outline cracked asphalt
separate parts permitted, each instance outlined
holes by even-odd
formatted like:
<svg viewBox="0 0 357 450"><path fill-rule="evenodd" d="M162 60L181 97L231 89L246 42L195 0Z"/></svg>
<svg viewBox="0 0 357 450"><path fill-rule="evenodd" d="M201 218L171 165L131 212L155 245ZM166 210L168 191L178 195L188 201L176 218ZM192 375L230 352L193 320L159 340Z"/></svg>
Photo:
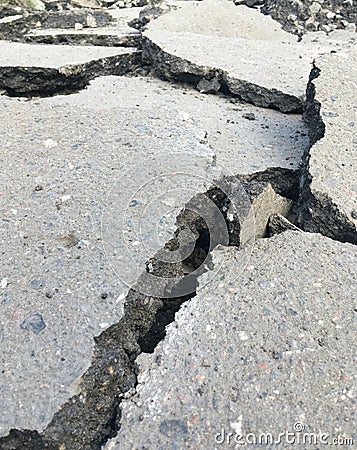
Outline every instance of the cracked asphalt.
<svg viewBox="0 0 357 450"><path fill-rule="evenodd" d="M170 1L166 4L150 4L148 8L25 12L4 8L0 22L0 73L2 127L0 131L0 364L0 450L186 449L251 448L321 448L321 433L327 435L328 444L352 449L356 442L356 265L357 221L356 176L356 35L351 26L328 34L308 32L301 38L282 30L281 25L256 9L224 0ZM273 440L281 433L280 441L258 443L259 436L271 434ZM279 4L271 14L282 21ZM303 442L303 431L318 441ZM287 442L290 431L295 442Z"/></svg>

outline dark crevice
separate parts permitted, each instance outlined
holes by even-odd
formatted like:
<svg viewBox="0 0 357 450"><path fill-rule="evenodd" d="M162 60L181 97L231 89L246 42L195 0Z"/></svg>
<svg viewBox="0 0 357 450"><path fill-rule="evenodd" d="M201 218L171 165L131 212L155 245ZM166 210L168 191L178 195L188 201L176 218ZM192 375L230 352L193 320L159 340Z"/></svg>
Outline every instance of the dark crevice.
<svg viewBox="0 0 357 450"><path fill-rule="evenodd" d="M159 309L155 315L154 321L146 334L138 339L138 343L142 353L153 353L158 343L164 339L166 335L166 326L173 322L175 319L175 315L180 309L183 303L184 303L196 296L196 291L190 295L169 299L163 299L163 306Z"/></svg>
<svg viewBox="0 0 357 450"><path fill-rule="evenodd" d="M68 33L69 34L47 35L28 35L23 38L21 42L33 44L57 45L80 46L92 46L113 47L134 48L141 49L141 35L132 35L132 34L120 36L95 34L89 36L89 35L82 34L84 35Z"/></svg>
<svg viewBox="0 0 357 450"><path fill-rule="evenodd" d="M323 192L311 192L311 185L312 179L309 171L310 153L310 149L314 144L325 136L325 125L320 114L321 104L315 99L315 86L313 82L320 74L320 70L315 64L311 72L307 88L307 99L304 108L304 118L308 126L309 132L310 147L303 157L300 176L299 197L293 210L291 218L295 225L305 231L310 232L318 233L340 242L345 242L357 244L357 231L355 226L331 199L328 195Z"/></svg>
<svg viewBox="0 0 357 450"><path fill-rule="evenodd" d="M27 33L33 29L36 29L36 24L41 22L41 29L53 29L57 28L64 29L74 29L76 23L82 24L83 28L88 28L88 17L95 21L97 27L103 27L112 23L113 23L113 18L105 11L86 9L80 9L82 10L70 11L37 11L29 10L25 12L22 17L10 22L0 23L0 38L3 40L7 40L15 42L23 42ZM12 15L16 16L22 13L17 11L13 11Z"/></svg>
<svg viewBox="0 0 357 450"><path fill-rule="evenodd" d="M275 192L282 196L295 201L298 200L300 192L299 187L299 174L296 170L280 168L268 168L267 170L249 175L240 175L239 178L243 181L250 183L255 182L267 182L271 184Z"/></svg>

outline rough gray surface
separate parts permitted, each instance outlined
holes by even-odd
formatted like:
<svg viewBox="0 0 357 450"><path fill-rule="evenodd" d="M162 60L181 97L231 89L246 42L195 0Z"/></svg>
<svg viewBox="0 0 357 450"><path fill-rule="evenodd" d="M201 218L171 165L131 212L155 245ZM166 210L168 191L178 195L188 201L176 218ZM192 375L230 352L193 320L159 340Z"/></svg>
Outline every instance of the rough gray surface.
<svg viewBox="0 0 357 450"><path fill-rule="evenodd" d="M357 248L349 244L340 244L322 236L288 231L271 239L257 242L249 261L245 252L233 248L217 250L214 257L216 281L205 287L204 276L201 280L202 287L196 298L185 304L168 329L166 338L158 346L153 354L139 357L141 368L136 394L123 403L121 429L117 437L104 446L106 450L121 449L200 449L233 448L236 433L246 438L251 432L259 439L260 433L271 433L276 440L279 433L295 432L295 445L303 450L313 448L296 440L303 435L297 431L300 423L306 433L329 433L328 442L337 437L355 439L355 386L356 374L354 362L355 325L354 296L357 280L355 271ZM228 433L233 433L230 444L220 444L223 429L226 440ZM279 447L290 448L290 444L282 437ZM233 254L235 271L226 263ZM249 448L261 448L258 444L254 445L250 439ZM345 448L353 448L346 443Z"/></svg>
<svg viewBox="0 0 357 450"><path fill-rule="evenodd" d="M143 59L152 64L158 74L168 79L176 79L198 85L203 78L211 80L216 78L222 89L258 106L277 108L286 112L301 111L312 60L319 55L343 47L343 43L334 41L321 44L312 42L304 45L299 44L296 37L283 31L278 24L269 17L265 17L257 11L243 6L236 7L231 2L206 0L202 2L183 2L176 11L169 12L150 22L144 34L143 51Z"/></svg>
<svg viewBox="0 0 357 450"><path fill-rule="evenodd" d="M29 68L33 67L42 68L50 68L65 71L66 66L71 66L67 69L69 73L72 66L74 71L76 67L95 60L119 56L129 53L131 50L124 49L100 47L77 47L33 45L1 41L1 58L0 62L2 67L20 67Z"/></svg>
<svg viewBox="0 0 357 450"><path fill-rule="evenodd" d="M96 94L88 95L86 90L71 97L73 107L85 107L97 109L98 104L105 104L109 107L138 108L149 110L166 111L166 114L177 114L185 129L197 127L201 130L197 137L201 142L209 145L216 156L218 163L225 168L225 173L233 175L260 172L273 167L295 170L299 168L302 155L310 149L306 126L300 115L285 114L275 111L260 108L222 96L209 96L201 94L188 86L165 82L153 78L101 77L91 81L88 91ZM244 117L247 113L253 115L256 120L248 120Z"/></svg>
<svg viewBox="0 0 357 450"><path fill-rule="evenodd" d="M147 39L143 46L155 73L195 85L200 93L184 84L175 85L150 78L105 77L94 80L89 88L75 95L42 100L0 99L3 113L0 195L1 240L0 287L0 358L3 367L0 376L0 448L6 450L97 450L118 432L122 399L132 397L137 381L139 353L152 353L182 305L194 296L200 274L200 295L178 314L178 333L173 326L153 358L142 358L144 377L152 370L152 381L138 384L143 399L155 400L141 416L136 410L146 406L126 402L123 429L129 447L133 433L143 427L141 448L174 448L204 448L210 448L216 425L231 430L276 431L278 422L286 429L299 420L310 427L330 428L335 435L349 435L353 418L349 404L355 401L352 383L355 372L345 366L352 353L351 297L348 290L355 289L355 248L319 236L289 232L259 243L249 264L254 237L281 233L294 227L285 217L299 194L299 162L304 158L298 216L301 227L354 243L348 225L357 213L344 217L342 208L353 204L335 189L344 183L352 193L353 169L334 170L339 182L316 169L330 154L315 149L326 127L343 147L347 141L336 124L330 128L322 122L326 92L321 88L315 100L314 79L309 80L307 116L313 146L310 166L306 129L300 117L248 105L233 97L291 112L300 109L310 61L321 53L338 51L338 63L353 43L349 33L309 33L299 42L259 13L226 3L206 1L201 6L191 2L150 24L148 34L161 22L159 40L180 39L169 44L183 52L191 45L188 61L164 51ZM9 95L47 95L81 88L95 75L133 72L148 73L139 52L95 47L25 46L20 48L49 57L49 62L27 70L17 65L0 69ZM1 20L0 29L21 40L31 27L43 28L36 38L66 43L126 45L127 13L116 12L117 22L110 25L107 12L75 11L60 13L35 12L26 17ZM154 5L139 16L138 26L176 5L174 1L167 7ZM181 404L170 401L160 359L166 364ZM215 271L210 252L217 243L236 245L249 244L244 251L229 249L215 254ZM344 85L348 79L340 68L331 90L341 88L343 103L349 100ZM97 0L74 0L79 6L99 6ZM123 448L120 435L109 445ZM190 60L193 52L201 58L199 66ZM61 57L79 55L78 64ZM316 188L328 190L330 196L319 196ZM329 108L325 117L336 119L336 113ZM10 51L21 47L4 43ZM248 208L252 202L256 223ZM335 403L326 407L326 395ZM164 418L169 404L173 414ZM343 111L343 122L352 111ZM303 390L292 390L300 381ZM180 379L193 381L190 388Z"/></svg>
<svg viewBox="0 0 357 450"><path fill-rule="evenodd" d="M80 10L76 9L69 11L57 11L53 12L39 11L25 11L20 8L18 10L14 10L12 15L9 15L0 20L0 38L15 41L21 41L26 33L32 29L41 28L47 29L56 28L73 29L78 25L84 28L103 27L109 24L112 19L111 15L104 11L88 10Z"/></svg>
<svg viewBox="0 0 357 450"><path fill-rule="evenodd" d="M302 192L297 215L298 222L308 231L318 231L337 240L357 243L357 187L356 183L357 145L357 135L356 131L357 109L356 81L357 77L357 52L352 48L344 53L324 56L316 60L308 88L308 100L305 114L310 130L310 136L312 147L306 156L301 180Z"/></svg>

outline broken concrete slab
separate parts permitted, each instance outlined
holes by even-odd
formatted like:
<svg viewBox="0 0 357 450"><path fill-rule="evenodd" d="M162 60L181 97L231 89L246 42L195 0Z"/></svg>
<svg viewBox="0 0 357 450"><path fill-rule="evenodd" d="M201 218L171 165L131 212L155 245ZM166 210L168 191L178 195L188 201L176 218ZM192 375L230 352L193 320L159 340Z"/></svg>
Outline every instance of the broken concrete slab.
<svg viewBox="0 0 357 450"><path fill-rule="evenodd" d="M89 48L81 47L51 46L22 44L9 42L5 41L1 41L1 66L6 67L32 67L61 69L61 67L81 65L92 61L116 56L124 54L131 51L114 48L88 47Z"/></svg>
<svg viewBox="0 0 357 450"><path fill-rule="evenodd" d="M184 305L176 315L175 322L168 326L166 337L157 347L152 355L139 356L139 385L122 404L121 426L117 437L107 443L105 450L141 448L183 448L188 449L226 447L237 443L243 445L272 445L276 441L284 448L290 448L292 441L301 443L305 432L320 443L321 433L326 433L328 442L334 438L341 438L347 447L355 438L355 398L354 385L356 370L352 364L355 339L354 332L354 304L352 292L357 290L357 279L353 270L357 261L357 250L354 245L338 243L320 235L288 231L271 239L258 241L248 263L244 252L231 248L214 251L215 281L205 287L204 275L200 280L201 289L196 297Z"/></svg>
<svg viewBox="0 0 357 450"><path fill-rule="evenodd" d="M43 23L39 26L33 27L28 33L23 36L23 41L33 43L83 45L90 45L116 47L116 46L133 47L140 47L141 36L140 32L129 26L129 22L138 17L142 8L131 8L129 9L124 9L108 11L108 16L112 18L112 21L102 25L97 23L94 16L95 26L88 27L88 15L85 22L77 21L70 28L66 21L66 27L59 25L55 26L47 22Z"/></svg>
<svg viewBox="0 0 357 450"><path fill-rule="evenodd" d="M134 69L138 63L138 54L135 48L128 48L84 46L60 46L56 45L50 46L0 41L0 88L4 90L11 95L49 95L66 91L73 92L85 86L94 76L109 74L121 75Z"/></svg>
<svg viewBox="0 0 357 450"><path fill-rule="evenodd" d="M264 16L257 11L243 6L236 6L231 2L206 0L202 2L186 2L178 6L177 10L169 12L150 22L144 34L143 51L143 59L150 63L159 75L165 78L189 82L197 86L203 79L212 80L216 79L222 91L226 91L258 106L275 108L285 112L301 111L304 99L307 80L313 59L320 54L339 48L339 44L335 42L323 46L315 45L301 45L295 36L285 32L269 17Z"/></svg>
<svg viewBox="0 0 357 450"><path fill-rule="evenodd" d="M310 131L311 149L305 156L301 182L302 190L296 213L298 224L307 231L320 232L325 235L344 242L357 243L357 201L356 168L357 163L356 150L357 146L356 129L357 107L356 82L357 76L357 52L351 49L345 53L326 55L315 61L307 91L307 101L305 115Z"/></svg>
<svg viewBox="0 0 357 450"><path fill-rule="evenodd" d="M115 47L139 47L141 44L141 35L133 30L124 30L119 27L111 26L104 29L82 29L67 31L69 30L46 29L48 30L34 30L24 36L24 42L32 43L70 45L89 45Z"/></svg>

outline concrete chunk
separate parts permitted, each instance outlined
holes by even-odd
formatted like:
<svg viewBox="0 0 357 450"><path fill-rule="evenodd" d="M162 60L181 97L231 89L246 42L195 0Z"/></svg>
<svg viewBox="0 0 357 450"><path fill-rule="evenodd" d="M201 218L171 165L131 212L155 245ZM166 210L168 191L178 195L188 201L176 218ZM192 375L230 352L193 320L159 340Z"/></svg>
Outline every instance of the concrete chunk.
<svg viewBox="0 0 357 450"><path fill-rule="evenodd" d="M112 77L100 77L90 82L89 92L96 92L95 96L83 91L71 97L71 103L76 106L85 105L96 110L98 102L112 108L117 107L164 111L169 115L176 113L185 128L197 126L198 132L197 138L208 145L216 156L218 164L224 167L226 175L250 174L264 171L270 168L282 168L294 171L299 169L302 155L309 150L308 130L301 116L263 109L221 96L208 96L198 93L194 89L177 84L165 82L152 78L137 77L133 78L110 76ZM253 114L256 120L250 121L245 119L244 114ZM125 91L125 95L116 95Z"/></svg>
<svg viewBox="0 0 357 450"><path fill-rule="evenodd" d="M139 383L135 394L123 403L121 426L118 436L107 443L105 450L141 448L173 448L198 449L229 448L237 441L252 444L252 435L259 443L259 437L271 433L275 443L282 432L280 446L289 448L287 431L302 440L302 433L309 433L319 439L319 432L352 440L354 436L355 408L354 380L357 372L351 363L355 346L353 293L357 288L357 279L353 270L357 261L357 248L349 244L341 244L319 235L288 231L270 239L257 242L250 259L243 269L241 265L247 256L233 248L217 250L214 257L215 270L217 274L215 281L204 287L204 275L200 281L201 289L197 296L183 307L167 330L167 336L158 346L153 355L141 355L140 362Z"/></svg>
<svg viewBox="0 0 357 450"><path fill-rule="evenodd" d="M133 50L113 48L91 47L92 46L84 47L82 46L78 47L33 45L1 41L1 56L0 63L1 67L17 67L32 68L30 67L60 69L67 66L75 67L96 60L123 55L132 52Z"/></svg>
<svg viewBox="0 0 357 450"><path fill-rule="evenodd" d="M232 2L207 0L203 2L186 2L173 11L167 13L149 23L144 33L143 52L144 59L153 64L154 69L163 77L188 82L202 87L202 78L216 78L224 90L228 91L246 101L259 106L279 109L285 112L301 111L308 77L313 59L319 55L339 48L339 43L331 42L321 45L314 43L307 45L298 42L296 37L282 30L279 25L269 17L264 16L258 11L242 6L235 6Z"/></svg>

